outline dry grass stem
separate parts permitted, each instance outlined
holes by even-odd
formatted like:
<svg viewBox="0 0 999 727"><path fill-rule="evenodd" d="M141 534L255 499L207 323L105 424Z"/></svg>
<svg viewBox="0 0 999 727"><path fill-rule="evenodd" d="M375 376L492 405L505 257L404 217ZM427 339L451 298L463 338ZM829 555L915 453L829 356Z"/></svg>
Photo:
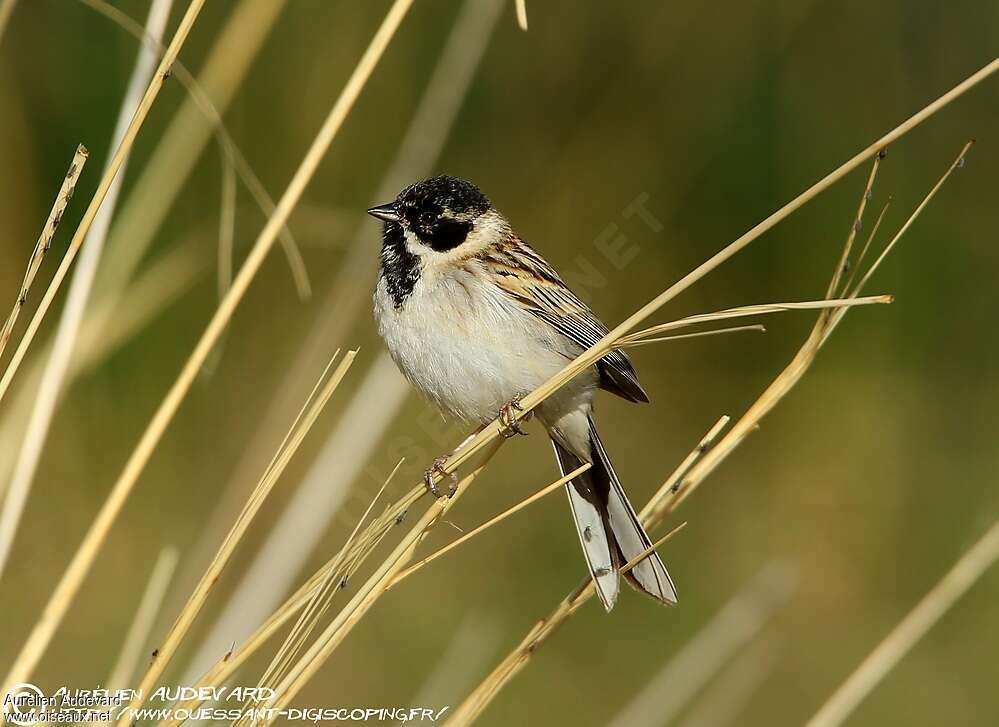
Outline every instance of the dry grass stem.
<svg viewBox="0 0 999 727"><path fill-rule="evenodd" d="M353 534L342 548L273 613L242 645L226 654L198 680L197 686L205 686L222 683L300 610L307 605L324 583L332 582L343 588L391 529L403 522L409 510L425 493L425 486L418 485L386 509L384 513L373 521L357 535ZM477 478L494 452L495 447L479 466L469 472L458 485L458 490L463 491ZM180 705L189 711L200 704L200 700L192 700ZM160 723L164 725L181 724L180 719ZM496 449L502 442L495 442Z"/></svg>
<svg viewBox="0 0 999 727"><path fill-rule="evenodd" d="M263 686L267 686L277 681L286 674L291 662L300 651L303 645L331 604L336 590L339 586L336 570L331 569L310 598L304 610L259 682ZM349 551L354 544L361 527L389 484L393 480L405 459L400 459L368 505L343 545L340 551Z"/></svg>
<svg viewBox="0 0 999 727"><path fill-rule="evenodd" d="M288 0L264 0L270 7L260 7L261 0L248 0L238 7L214 47L200 83L179 59L171 70L189 95L190 104L183 107L166 133L153 159L147 165L133 192L146 213L141 237L132 239L109 264L110 275L116 282L109 294L120 292L142 258L162 217L156 217L156 212L165 212L179 191L181 182L191 170L184 163L203 148L210 131L217 140L225 174L238 176L265 217L272 215L275 208L274 202L226 128L219 105L227 106L230 90L237 86L246 68L246 63L254 57L260 42ZM79 0L82 4L103 16L134 37L149 50L161 57L165 50L158 38L146 31L126 14L105 0ZM307 301L311 296L311 284L303 258L289 227L285 226L278 235L300 298ZM175 175L153 175L164 165L157 156L168 149L180 155L170 159ZM225 73L222 103L215 105L206 89L216 86L218 72ZM144 182L152 177L157 179L160 196L153 201L145 197ZM189 112L200 114L201 120L209 122L202 137L189 125ZM171 134L182 126L192 133L179 144ZM130 224L133 207L128 206L123 215L122 226ZM224 61L216 56L222 48L227 52ZM233 48L233 36L239 33L238 48Z"/></svg>
<svg viewBox="0 0 999 727"><path fill-rule="evenodd" d="M857 233L860 231L867 204L871 200L873 187L880 165L881 160L886 156L887 149L883 149L875 156L864 191L859 201L857 211L851 223L847 237L839 261L826 292L826 299L834 298L837 294L842 275L846 272L849 264L850 256Z"/></svg>
<svg viewBox="0 0 999 727"><path fill-rule="evenodd" d="M50 351L37 392L9 486L9 492L0 517L0 574L2 574L27 501L53 418L70 369L75 346L92 288L128 161L126 154L85 237ZM140 48L117 119L109 146L112 151L120 145L154 71L156 58ZM161 38L174 0L153 0L146 26L152 36Z"/></svg>
<svg viewBox="0 0 999 727"><path fill-rule="evenodd" d="M674 510L741 442L758 425L760 421L800 379L810 366L818 352L841 321L849 307L842 307L822 310L807 340L791 362L718 445L692 467L689 473L678 482L671 497L659 502L649 516L657 520ZM880 265L893 247L921 212L964 157L970 147L970 142L962 148L958 156L906 221L883 252L852 290L851 297L855 299L872 274ZM832 279L837 281L841 268L837 268ZM865 191L865 198L869 193L869 186ZM848 236L848 244L853 238Z"/></svg>
<svg viewBox="0 0 999 727"><path fill-rule="evenodd" d="M173 288L155 288L156 299L142 297L132 281L137 266L207 140L214 133L229 169L234 169L266 216L275 208L272 200L233 142L220 116L234 94L268 31L287 0L245 0L235 6L212 49L199 80L192 79L178 59L173 75L190 93L154 151L153 156L142 168L115 222L109 242L114 254L102 256L93 310L88 309L85 325L89 330L122 333L143 318L148 319L189 285L204 263L198 256L182 279L173 278ZM43 363L49 359L48 352L31 357L25 385L19 388L19 399L0 424L0 493L9 482L3 470L14 465L14 447L20 444L20 432L13 432L13 423L27 419L29 403L23 392L37 389ZM159 57L166 49L131 18L102 0L80 0L85 5L109 19L140 40ZM99 337L91 355L81 340L75 348L70 380L115 348L121 341L112 345ZM297 255L294 240L286 226L280 237L289 259ZM308 284L292 261L292 269L300 295L308 295ZM149 275L142 273L144 283L152 284L166 258L154 262ZM311 368L299 372L301 381L326 360L316 357ZM254 469L245 473L244 481L253 481L261 463L254 461ZM287 401L300 401L305 392L298 390ZM85 366L78 363L79 358L89 358L91 363Z"/></svg>
<svg viewBox="0 0 999 727"><path fill-rule="evenodd" d="M0 361L13 331L21 310L26 305L29 293L37 273L45 256L49 250L61 219L74 193L77 182L89 155L87 149L81 144L77 148L35 247L31 255L20 290L10 313L0 333Z"/></svg>
<svg viewBox="0 0 999 727"><path fill-rule="evenodd" d="M766 333L765 325L759 324L746 325L722 328L683 334L678 334L670 336L666 336L635 340L620 344L620 348L629 347L634 347L656 343L666 342L724 334L744 332L757 332Z"/></svg>
<svg viewBox="0 0 999 727"><path fill-rule="evenodd" d="M712 445L731 420L731 416L723 415L719 419L704 436L698 444L681 462L665 480L639 515L643 522L648 518L652 505L668 495L668 493L675 491L683 477Z"/></svg>
<svg viewBox="0 0 999 727"><path fill-rule="evenodd" d="M324 583L333 582L343 589L349 580L392 528L402 523L408 511L423 494L424 486L418 486L388 507L384 513L373 521L358 535L352 536L336 555L309 579L240 646L226 654L198 680L197 686L220 685L227 679L278 630L313 599ZM450 504L465 491L484 469L501 442L496 442L481 463L467 474L459 484L454 498L437 501L438 507L450 508ZM364 593L370 595L377 579L373 576L336 618L341 619L349 609L357 614L351 625L363 614L357 612ZM417 542L426 531L426 524L419 524L411 531L410 536L416 534ZM194 699L177 706L189 711L198 706L202 700ZM180 725L184 720L163 720L160 725ZM299 663L296 673L300 672L305 660L313 657L311 650ZM346 632L341 621L337 629L342 637ZM382 593L384 588L379 585L377 592ZM382 566L390 564L391 556ZM365 610L374 600L366 602ZM407 562L397 563L400 568ZM331 633L332 625L325 634Z"/></svg>
<svg viewBox="0 0 999 727"><path fill-rule="evenodd" d="M592 463L586 463L581 466L519 502L429 555L395 576L386 589L387 590L432 561L500 522L550 493L562 487L577 476L590 469Z"/></svg>
<svg viewBox="0 0 999 727"><path fill-rule="evenodd" d="M960 168L965 163L966 155L975 142L970 139L964 146L954 161L902 226L861 279L853 290L852 295L856 296L858 292L864 288L867 283L880 266L884 260L905 233L911 226L947 180L954 170Z"/></svg>
<svg viewBox="0 0 999 727"><path fill-rule="evenodd" d="M672 497L660 503L653 517L661 517L675 509L706 476L757 426L759 421L797 382L809 367L822 346L841 321L848 308L832 308L821 312L806 342L789 365L776 379L719 445L693 467L688 475L679 482ZM958 156L901 227L899 231L853 289L850 296L854 299L900 239L964 158L971 145L970 141L962 149Z"/></svg>
<svg viewBox="0 0 999 727"><path fill-rule="evenodd" d="M999 520L955 563L943 578L867 657L808 722L806 727L835 727L843 723L858 705L936 623L999 558Z"/></svg>
<svg viewBox="0 0 999 727"><path fill-rule="evenodd" d="M520 28L524 31L528 31L528 22L526 0L515 0L515 5L517 21Z"/></svg>
<svg viewBox="0 0 999 727"><path fill-rule="evenodd" d="M9 685L27 680L50 641L133 487L209 354L219 339L317 168L410 6L413 0L396 0L355 69L278 204L274 215L269 218L227 294L220 303L212 319L170 390L154 415L50 599L5 682ZM204 0L193 0L150 88L158 90L166 70L173 61L179 48ZM144 99L126 138L129 146L151 102ZM120 160L111 167L116 172ZM115 158L124 153L121 147Z"/></svg>
<svg viewBox="0 0 999 727"><path fill-rule="evenodd" d="M760 421L797 383L814 360L820 348L848 310L849 306L822 309L809 336L792 360L742 417L714 446L695 461L687 472L668 488L663 487L642 511L641 518L648 529L652 529L679 506L716 467L758 426ZM452 714L447 723L452 726L469 724L486 708L496 693L525 666L536 651L558 627L574 613L593 593L592 583L587 580L566 597L551 614L537 623L518 646L481 682ZM913 220L940 188L955 166L956 162L948 170L902 227L902 233L909 228ZM870 271L861 280L851 297L855 297L869 276ZM869 150L872 157L885 144L875 144ZM841 271L841 264L834 272L832 281L838 281ZM845 247L852 243L855 228L851 228ZM534 404L526 397L521 404L525 409ZM871 179L863 197L869 196ZM966 145L958 159L962 159L967 150ZM871 268L878 266L882 256ZM998 61L990 66L999 67ZM883 138L893 137L894 132ZM693 273L682 279L687 280Z"/></svg>
<svg viewBox="0 0 999 727"><path fill-rule="evenodd" d="M100 208L117 174L134 143L138 133L161 89L166 77L201 10L205 0L191 0L189 5L122 139L106 168L97 189L51 282L42 299L0 384L0 401L9 387L10 382L41 324L89 231Z"/></svg>
<svg viewBox="0 0 999 727"><path fill-rule="evenodd" d="M192 680L234 639L241 642L279 607L284 596L298 586L297 575L315 549L321 533L328 531L331 519L343 507L353 482L361 475L394 415L397 397L404 398L410 393L405 381L402 388L396 386L402 377L384 349L379 353L350 393L335 422L285 507L269 529L227 601L203 636L190 673ZM237 502L221 504L215 509L229 511L239 506L245 495ZM236 487L226 492L235 501ZM217 540L219 528L211 528ZM282 408L267 415L278 416Z"/></svg>
<svg viewBox="0 0 999 727"><path fill-rule="evenodd" d="M348 371L356 355L356 351L348 351L332 375L328 375L336 354L317 383L312 395L303 407L258 483L242 511L176 621L159 647L153 660L137 688L137 694L130 705L131 710L143 705L145 695L151 691L207 600L208 596L267 497L271 492L285 469Z"/></svg>
<svg viewBox="0 0 999 727"><path fill-rule="evenodd" d="M620 567L620 573L624 574L630 571L654 552L662 545L686 527L687 523L685 520L679 524L655 541L647 548L636 556Z"/></svg>
<svg viewBox="0 0 999 727"><path fill-rule="evenodd" d="M115 222L110 241L114 253L103 257L98 271L97 306L88 311L86 325L89 330L122 332L142 315L152 315L190 283L184 282L173 290L159 289L157 301L139 297L131 282L135 270L208 139L214 133L230 169L234 167L266 216L275 205L232 141L220 116L248 71L249 65L287 0L245 0L234 7L210 53L199 81L192 80L179 60L173 68L175 78L190 91L149 161L143 166ZM14 466L14 449L20 442L20 432L12 432L14 422L26 420L29 403L23 392L36 389L41 376L41 364L50 358L47 353L32 357L27 383L19 389L19 399L0 424L0 492L8 484L4 466ZM85 5L107 17L161 56L166 50L127 15L102 0L80 0ZM280 236L287 253L298 254L287 226ZM77 364L77 359L85 356L83 343L77 346L73 360L73 377L88 367ZM92 360L98 360L114 349L99 338ZM301 381L326 360L317 356L311 368L298 372ZM244 480L253 480L260 464L255 460L253 469L245 473ZM299 401L305 394L298 389L287 401ZM192 275L203 265L200 257L190 269ZM298 275L293 264L300 295L306 294Z"/></svg>
<svg viewBox="0 0 999 727"><path fill-rule="evenodd" d="M488 704L502 686L527 663L530 656L559 625L576 611L594 592L591 578L585 578L575 590L561 602L554 612L536 624L520 644L492 673L488 678L480 683L449 718L447 724L469 725ZM691 464L698 459L729 422L729 417L723 415L660 488L659 493L672 491L672 482L677 481ZM649 509L648 505L640 517L646 523L645 512ZM666 535L670 537L679 529L675 529Z"/></svg>
<svg viewBox="0 0 999 727"><path fill-rule="evenodd" d="M850 275L844 283L842 289L846 291L850 290L857 271L861 268L872 243L891 204L891 197L889 196L888 201L885 202L875 222L855 263L851 266Z"/></svg>
<svg viewBox="0 0 999 727"><path fill-rule="evenodd" d="M894 301L891 295L879 295L860 298L853 298L751 305L727 309L711 313L691 315L684 318L650 327L621 338L618 345L622 346L639 345L652 336L685 327L734 318L757 316L794 310L809 310L843 308L859 305L880 304L889 304Z"/></svg>
<svg viewBox="0 0 999 727"><path fill-rule="evenodd" d="M222 683L312 599L324 583L332 581L344 588L366 559L381 542L391 529L403 522L409 509L422 495L421 491L415 488L406 495L388 507L385 512L373 521L357 536L350 539L347 543L272 614L266 619L242 645L228 652L211 667L197 682L197 686L207 686ZM460 486L465 487L478 476L482 466L468 474ZM182 704L183 708L191 709L201 703L197 699ZM161 724L179 724L180 721L163 721Z"/></svg>
<svg viewBox="0 0 999 727"><path fill-rule="evenodd" d="M17 362L23 357L83 242L87 235L101 205L151 108L169 72L192 28L204 4L204 0L191 1L132 119L105 172L63 259L18 349ZM4 681L4 691L9 690L10 685L27 680L41 657L77 588L85 570L97 552L95 547L91 553L84 549L78 552L67 575L53 593L39 620ZM0 382L0 399L9 384L8 374L13 375L14 367L5 372L4 382ZM90 530L107 530L111 521L102 522L99 516Z"/></svg>
<svg viewBox="0 0 999 727"><path fill-rule="evenodd" d="M287 675L277 686L277 696L265 706L283 709L312 677L368 610L385 591L397 573L401 571L411 559L416 548L433 526L441 522L448 512L467 490L474 478L466 475L452 496L435 500L387 558L383 561L350 601L341 610L325 630L314 642L298 662L290 668ZM485 467L502 444L501 440L493 443L487 451L483 462L472 472L476 477Z"/></svg>

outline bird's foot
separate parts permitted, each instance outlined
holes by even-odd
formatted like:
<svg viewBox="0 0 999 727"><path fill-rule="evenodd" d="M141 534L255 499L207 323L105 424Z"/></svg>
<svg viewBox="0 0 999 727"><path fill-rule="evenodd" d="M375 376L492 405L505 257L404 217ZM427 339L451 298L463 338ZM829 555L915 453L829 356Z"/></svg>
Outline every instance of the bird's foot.
<svg viewBox="0 0 999 727"><path fill-rule="evenodd" d="M506 438L512 437L518 434L527 436L527 432L522 429L521 425L521 421L526 421L531 417L532 413L531 411L519 421L515 413L524 411L520 403L522 397L518 395L500 409L498 417L500 424L500 434Z"/></svg>
<svg viewBox="0 0 999 727"><path fill-rule="evenodd" d="M450 498L457 491L458 478L455 473L449 473L445 471L444 466L450 455L441 455L436 458L430 468L425 472L424 481L427 489L430 494L439 499L444 496ZM443 480L448 479L450 483L446 493L442 493L438 480Z"/></svg>

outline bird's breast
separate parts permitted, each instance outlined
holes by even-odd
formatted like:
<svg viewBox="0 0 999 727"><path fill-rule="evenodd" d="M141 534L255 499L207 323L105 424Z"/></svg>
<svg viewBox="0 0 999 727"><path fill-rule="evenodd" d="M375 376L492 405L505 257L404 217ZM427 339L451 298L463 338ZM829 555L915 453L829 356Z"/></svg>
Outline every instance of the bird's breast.
<svg viewBox="0 0 999 727"><path fill-rule="evenodd" d="M440 408L456 417L479 422L492 420L500 408L516 396L528 393L560 370L569 360L565 351L565 339L542 321L523 309L474 270L462 268L442 274L424 271L401 306L396 305L384 279L380 280L375 293L375 312L380 332L394 360L411 383L431 398Z"/></svg>

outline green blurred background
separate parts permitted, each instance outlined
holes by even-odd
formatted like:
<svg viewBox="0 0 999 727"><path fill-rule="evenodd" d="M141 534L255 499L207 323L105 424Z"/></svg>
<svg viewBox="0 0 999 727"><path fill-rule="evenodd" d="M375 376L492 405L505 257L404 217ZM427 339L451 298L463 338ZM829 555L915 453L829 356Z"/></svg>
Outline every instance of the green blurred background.
<svg viewBox="0 0 999 727"><path fill-rule="evenodd" d="M612 325L830 170L993 58L999 45L999 4L979 0L564 3L529 2L530 31L517 29L512 2L416 2L290 221L315 287L312 301L299 301L280 251L273 252L236 315L219 356L191 392L150 463L35 678L42 687L94 685L112 666L154 560L165 545L179 546L182 560L152 639L163 635L328 357L338 347L361 347L356 364L262 513L166 680L175 682L198 663L198 647L381 350L369 309L380 230L364 213L398 150L457 18L500 12L465 35L467 59L488 44L438 159L421 173L448 172L476 181L526 238L582 288L603 320ZM997 81L992 79L892 147L878 177L865 231L889 195L894 199L877 240L886 242L971 136L980 142L875 277L867 292L894 294L896 304L852 311L800 385L675 515L689 526L663 549L682 600L670 611L626 591L611 616L589 602L497 699L480 723L606 725L763 567L777 562L794 584L757 635L676 719L691 724L800 724L998 515L999 337L995 336L999 150ZM138 331L75 380L59 407L0 594L0 663L10 663L141 433L214 310L221 168L217 146L209 144L154 237L139 276L183 246L197 263L194 281ZM381 601L296 702L314 706L454 705L583 576L583 562L563 497L557 493L432 565ZM130 35L75 0L20 0L0 45L0 128L5 162L0 181L0 294L13 303L28 256L77 142L89 146L92 157L31 299L37 302L95 186L138 45ZM740 415L797 350L813 321L812 313L767 319L767 331L636 348L633 357L654 404L640 408L605 396L597 412L607 445L635 502L642 504L721 414ZM223 119L266 189L278 198L389 4L287 0ZM990 572L860 706L849 725L991 725L999 722L999 573ZM735 305L822 297L867 177L859 170L669 305L656 320ZM347 493L304 565L294 565L295 585L335 552L399 455L409 457L389 496L408 489L433 457L461 441L462 427L445 428L413 394L352 482L334 465L324 473L330 489ZM451 519L465 530L556 477L547 439L532 425L532 436L510 441ZM122 191L127 198L186 95L171 79L141 131ZM245 2L211 1L180 56L196 75L224 26ZM321 344L322 357L303 362L299 354L332 294L354 301ZM236 260L245 256L265 218L241 188L236 220ZM611 265L594 243L613 223L638 253L624 266ZM623 213L637 197L663 225L657 232ZM113 5L143 24L149 2L122 0ZM9 397L0 408L10 432L23 428ZM236 680L251 685L266 661L257 660ZM105 264L131 242L113 234ZM339 277L348 259L367 261L357 274ZM430 105L430 129L446 111L444 102ZM431 538L439 546L457 534L445 526ZM5 479L16 450L0 449ZM57 315L50 315L38 341L52 335ZM167 33L176 27L184 3L176 2Z"/></svg>

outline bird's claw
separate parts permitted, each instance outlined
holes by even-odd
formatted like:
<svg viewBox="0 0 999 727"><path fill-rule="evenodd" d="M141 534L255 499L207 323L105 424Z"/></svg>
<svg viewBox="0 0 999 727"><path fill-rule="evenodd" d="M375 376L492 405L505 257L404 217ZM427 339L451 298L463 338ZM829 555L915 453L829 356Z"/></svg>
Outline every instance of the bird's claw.
<svg viewBox="0 0 999 727"><path fill-rule="evenodd" d="M458 479L456 473L449 473L444 469L444 465L450 457L447 455L443 455L436 458L431 467L425 472L424 479L425 484L428 491L434 497L439 499L444 496L450 498L457 491ZM448 479L450 483L446 493L442 493L437 480L443 480Z"/></svg>
<svg viewBox="0 0 999 727"><path fill-rule="evenodd" d="M521 422L516 416L516 412L522 412L524 411L520 403L522 397L517 396L499 410L500 434L506 438L512 437L518 434L527 436L527 432L522 429ZM522 419L525 421L530 417L530 413Z"/></svg>

